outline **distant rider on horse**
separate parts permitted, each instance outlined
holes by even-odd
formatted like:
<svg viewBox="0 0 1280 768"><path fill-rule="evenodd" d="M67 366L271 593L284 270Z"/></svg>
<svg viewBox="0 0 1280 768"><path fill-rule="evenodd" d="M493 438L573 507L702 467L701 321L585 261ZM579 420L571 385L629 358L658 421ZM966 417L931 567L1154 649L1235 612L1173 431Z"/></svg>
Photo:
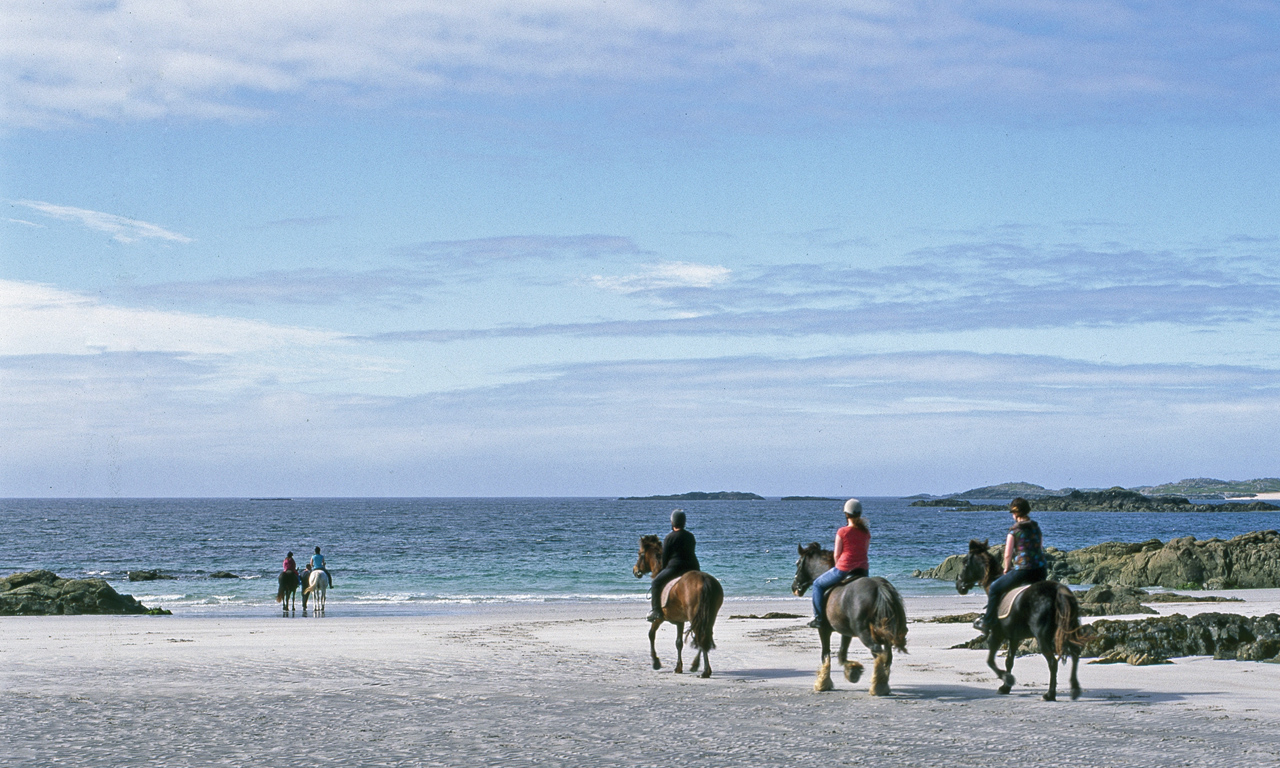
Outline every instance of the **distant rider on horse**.
<svg viewBox="0 0 1280 768"><path fill-rule="evenodd" d="M1038 524L1030 519L1030 504L1025 498L1019 497L1012 500L1009 509L1015 521L1006 538L1003 557L1004 574L991 583L988 589L988 601L984 614L974 622L974 628L985 633L996 623L998 607L1004 595L1016 587L1046 580L1048 575L1048 561L1042 546L1042 536Z"/></svg>
<svg viewBox="0 0 1280 768"><path fill-rule="evenodd" d="M843 509L847 524L837 530L834 547L835 566L814 580L811 587L814 612L814 618L807 626L820 629L826 623L825 598L827 590L849 577L851 580L867 576L869 572L868 552L870 539L869 529L862 517L862 505L858 499L850 499L845 502Z"/></svg>
<svg viewBox="0 0 1280 768"><path fill-rule="evenodd" d="M311 569L323 571L328 579L330 589L333 585L332 575L327 571L325 564L325 559L321 552L321 548L316 545L313 555L310 560Z"/></svg>
<svg viewBox="0 0 1280 768"><path fill-rule="evenodd" d="M651 584L651 611L646 620L652 622L663 619L661 604L662 593L666 584L687 572L701 570L695 553L696 541L692 533L685 530L686 516L682 509L673 511L670 518L672 530L663 541L661 569L653 578Z"/></svg>
<svg viewBox="0 0 1280 768"><path fill-rule="evenodd" d="M289 551L286 556L283 563L283 570L286 572L292 572L297 576L297 566L292 551Z"/></svg>

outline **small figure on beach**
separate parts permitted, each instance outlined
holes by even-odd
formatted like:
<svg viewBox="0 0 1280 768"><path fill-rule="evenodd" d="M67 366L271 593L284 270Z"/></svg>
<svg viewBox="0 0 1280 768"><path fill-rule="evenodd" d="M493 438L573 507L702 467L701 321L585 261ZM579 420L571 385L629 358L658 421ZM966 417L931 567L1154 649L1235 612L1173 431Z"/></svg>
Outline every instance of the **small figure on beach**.
<svg viewBox="0 0 1280 768"><path fill-rule="evenodd" d="M324 557L319 546L314 547L314 553L309 562L310 569L322 571L327 577L329 589L333 587L333 581L331 573L327 570Z"/></svg>
<svg viewBox="0 0 1280 768"><path fill-rule="evenodd" d="M646 620L653 622L662 620L661 596L664 586L670 581L688 572L701 570L695 553L696 543L695 537L685 529L687 517L683 510L677 509L672 512L670 519L672 531L665 537L662 549L661 570L653 577L651 585L651 610Z"/></svg>
<svg viewBox="0 0 1280 768"><path fill-rule="evenodd" d="M1007 536L1003 556L1003 575L991 582L988 589L988 601L983 615L974 622L974 628L986 634L996 622L996 612L1004 595L1016 587L1046 581L1048 561L1043 548L1041 531L1037 523L1030 519L1030 504L1025 498L1019 497L1011 500L1010 509L1014 522Z"/></svg>
<svg viewBox="0 0 1280 768"><path fill-rule="evenodd" d="M857 498L845 501L843 508L846 524L836 531L834 550L835 565L812 582L812 598L814 617L807 626L820 629L827 622L825 611L825 597L828 589L842 582L868 576L869 572L868 554L870 538L869 528L862 516L862 504Z"/></svg>

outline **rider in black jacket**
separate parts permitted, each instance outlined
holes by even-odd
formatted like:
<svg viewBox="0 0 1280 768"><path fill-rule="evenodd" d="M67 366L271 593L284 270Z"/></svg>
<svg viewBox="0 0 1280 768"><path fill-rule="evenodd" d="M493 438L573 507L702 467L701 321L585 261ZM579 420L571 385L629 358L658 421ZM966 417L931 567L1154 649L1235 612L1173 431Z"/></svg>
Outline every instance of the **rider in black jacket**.
<svg viewBox="0 0 1280 768"><path fill-rule="evenodd" d="M685 530L686 516L682 510L674 510L671 516L672 532L664 539L661 568L652 580L651 589L651 611L646 620L655 621L662 619L661 597L664 586L672 580L687 572L699 570L700 568L695 552L696 542L693 534Z"/></svg>

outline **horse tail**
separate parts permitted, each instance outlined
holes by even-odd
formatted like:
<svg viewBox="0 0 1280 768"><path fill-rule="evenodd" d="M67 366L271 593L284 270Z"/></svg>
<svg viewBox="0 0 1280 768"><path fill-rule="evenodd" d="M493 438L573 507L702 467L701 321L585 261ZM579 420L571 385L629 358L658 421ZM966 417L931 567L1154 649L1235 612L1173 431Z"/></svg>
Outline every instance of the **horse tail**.
<svg viewBox="0 0 1280 768"><path fill-rule="evenodd" d="M877 586L875 602L875 619L870 626L871 635L878 642L892 646L902 653L907 653L906 645L907 625L905 608L901 596L893 585L885 579L877 577L875 581Z"/></svg>
<svg viewBox="0 0 1280 768"><path fill-rule="evenodd" d="M274 601L277 603L281 603L284 599L286 595L285 582L285 573L282 572L278 578L278 591Z"/></svg>
<svg viewBox="0 0 1280 768"><path fill-rule="evenodd" d="M691 624L690 630L693 634L695 644L701 651L706 652L715 648L713 633L714 625L719 607L723 600L723 591L721 586L715 578L705 573L702 575L697 604Z"/></svg>
<svg viewBox="0 0 1280 768"><path fill-rule="evenodd" d="M1063 664L1067 658L1063 651L1078 654L1087 640L1085 628L1080 624L1078 601L1067 586L1060 584L1055 595L1056 626L1054 639L1055 653Z"/></svg>

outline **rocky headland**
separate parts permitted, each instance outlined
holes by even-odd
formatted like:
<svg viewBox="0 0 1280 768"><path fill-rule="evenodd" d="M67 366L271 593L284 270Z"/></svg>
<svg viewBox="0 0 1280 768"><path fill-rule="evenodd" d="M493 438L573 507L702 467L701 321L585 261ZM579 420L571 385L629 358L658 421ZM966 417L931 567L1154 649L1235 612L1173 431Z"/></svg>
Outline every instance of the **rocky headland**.
<svg viewBox="0 0 1280 768"><path fill-rule="evenodd" d="M0 580L0 615L18 616L23 615L134 614L169 614L162 609L149 609L131 596L118 594L104 579L65 579L46 569L13 574Z"/></svg>
<svg viewBox="0 0 1280 768"><path fill-rule="evenodd" d="M1035 497L1031 502L1032 511L1082 511L1158 513L1271 511L1280 510L1280 506L1261 501L1247 502L1227 502L1219 504L1196 504L1186 497L1178 496L1149 496L1120 487L1101 491L1089 491L1073 490L1062 495L1048 495ZM911 503L912 507L942 507L965 510L982 511L1005 511L1008 505L974 504L958 496L939 499L923 499Z"/></svg>
<svg viewBox="0 0 1280 768"><path fill-rule="evenodd" d="M1172 589L1280 588L1280 534L1275 531L1258 531L1240 535L1226 541L1219 539L1197 540L1193 537L1183 537L1163 543L1156 539L1138 543L1109 542L1066 552L1046 547L1051 579L1073 584L1106 584L1145 587L1157 586ZM934 568L914 571L916 577L954 580L962 568L963 555L952 555ZM990 549L998 559L1002 557L1003 545L996 545Z"/></svg>
<svg viewBox="0 0 1280 768"><path fill-rule="evenodd" d="M719 492L694 492L672 495L659 495L639 497L621 497L617 500L646 500L679 501L728 500L738 501L743 500L763 500L765 498L754 493L721 491Z"/></svg>

